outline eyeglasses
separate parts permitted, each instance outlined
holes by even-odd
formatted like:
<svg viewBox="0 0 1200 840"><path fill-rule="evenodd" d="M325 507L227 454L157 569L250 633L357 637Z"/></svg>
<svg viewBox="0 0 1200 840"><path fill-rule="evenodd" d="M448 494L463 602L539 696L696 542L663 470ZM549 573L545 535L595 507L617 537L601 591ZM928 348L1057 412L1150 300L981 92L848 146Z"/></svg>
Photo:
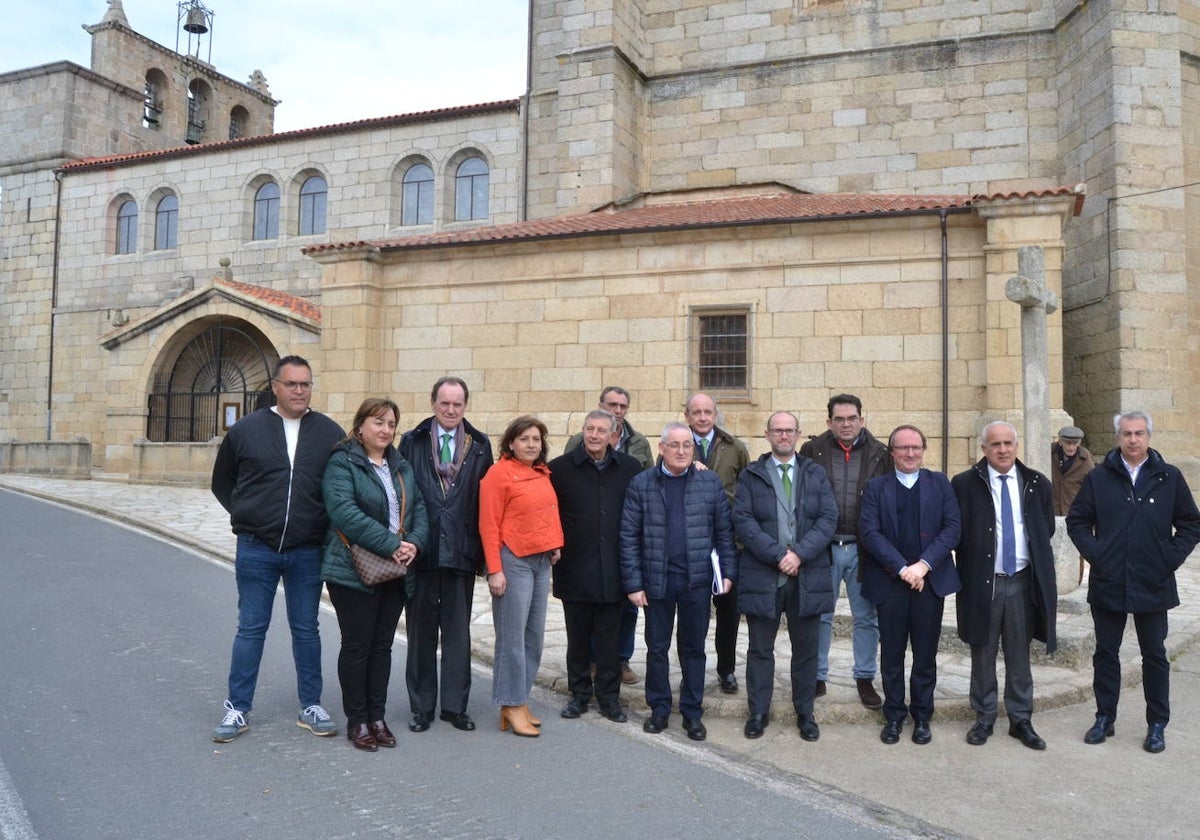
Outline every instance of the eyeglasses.
<svg viewBox="0 0 1200 840"><path fill-rule="evenodd" d="M831 418L830 422L836 425L851 425L861 420L860 416L856 414L856 415L845 417L838 417L836 416Z"/></svg>
<svg viewBox="0 0 1200 840"><path fill-rule="evenodd" d="M902 446L896 445L891 446L891 450L897 452L903 452L907 453L924 451L925 447L921 445L904 445Z"/></svg>
<svg viewBox="0 0 1200 840"><path fill-rule="evenodd" d="M674 441L672 442L664 442L660 444L664 447L676 451L690 451L695 448L695 444L691 441Z"/></svg>
<svg viewBox="0 0 1200 840"><path fill-rule="evenodd" d="M276 379L272 381L286 389L284 390L305 392L310 391L313 387L313 382L309 381L285 381Z"/></svg>
<svg viewBox="0 0 1200 840"><path fill-rule="evenodd" d="M793 428L791 429L767 429L768 433L771 434L782 437L787 436L794 436L800 433L798 429Z"/></svg>

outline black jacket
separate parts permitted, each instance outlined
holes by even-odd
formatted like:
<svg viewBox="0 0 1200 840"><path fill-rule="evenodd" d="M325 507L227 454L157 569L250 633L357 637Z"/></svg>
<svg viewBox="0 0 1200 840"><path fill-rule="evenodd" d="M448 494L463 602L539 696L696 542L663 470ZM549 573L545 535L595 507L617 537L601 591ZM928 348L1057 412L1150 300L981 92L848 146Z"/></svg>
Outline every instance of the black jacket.
<svg viewBox="0 0 1200 840"><path fill-rule="evenodd" d="M961 517L961 532L955 555L961 588L956 597L958 635L967 645L987 644L995 579L996 545L995 510L986 458L982 460L954 477L951 483L958 501ZM1055 527L1051 481L1044 475L1028 468L1018 460L1015 465L1019 478L1022 515L1029 544L1034 610L1034 638L1046 643L1048 654L1056 649L1057 584L1051 542Z"/></svg>
<svg viewBox="0 0 1200 840"><path fill-rule="evenodd" d="M328 521L321 490L322 476L333 449L344 437L344 431L330 418L311 410L302 417L294 464L289 463L283 419L268 407L249 414L230 428L220 446L214 464L211 486L213 494L230 514L233 533L254 535L278 553L297 547L323 544Z"/></svg>
<svg viewBox="0 0 1200 840"><path fill-rule="evenodd" d="M569 452L549 462L550 479L556 493L564 540L561 558L552 568L553 594L561 600L603 603L622 602L626 598L621 586L619 533L623 502L629 481L643 469L635 458L609 448L603 469L597 469L581 444Z"/></svg>
<svg viewBox="0 0 1200 840"><path fill-rule="evenodd" d="M777 535L780 506L769 471L775 469L769 452L763 455L740 473L733 506L733 522L736 536L744 547L739 556L738 581L738 611L744 614L772 618L777 616L778 563L790 548L803 560L798 573L800 615L810 616L833 611L835 603L832 581L829 546L837 524L837 509L826 473L808 458L797 457L793 485L795 541L791 546L780 543Z"/></svg>
<svg viewBox="0 0 1200 840"><path fill-rule="evenodd" d="M872 478L887 474L893 470L893 464L887 445L874 438L867 429L863 427L852 449L861 450L860 470L855 478L856 494L851 515L844 515L842 511L843 501L839 499L835 490L835 502L839 508L839 520L846 520L839 528L838 532L858 536L858 510L866 483ZM830 476L831 488L833 484L832 477L836 469L844 469L845 462L844 453L832 431L827 431L805 442L799 450L799 454L812 460Z"/></svg>
<svg viewBox="0 0 1200 840"><path fill-rule="evenodd" d="M429 571L440 568L482 574L484 566L484 555L478 528L479 483L493 463L492 447L488 437L463 419L464 445L455 457L462 456L459 471L448 491L444 491L433 455L433 436L434 417L429 417L404 434L397 448L413 469L416 484L424 499L429 528L428 543L412 565L416 571Z"/></svg>
<svg viewBox="0 0 1200 840"><path fill-rule="evenodd" d="M1131 613L1164 611L1180 604L1174 573L1200 541L1200 513L1182 473L1164 460L1156 450L1150 449L1134 487L1123 464L1119 448L1111 450L1100 465L1087 474L1066 518L1068 533L1081 554L1090 564L1088 602L1106 610Z"/></svg>

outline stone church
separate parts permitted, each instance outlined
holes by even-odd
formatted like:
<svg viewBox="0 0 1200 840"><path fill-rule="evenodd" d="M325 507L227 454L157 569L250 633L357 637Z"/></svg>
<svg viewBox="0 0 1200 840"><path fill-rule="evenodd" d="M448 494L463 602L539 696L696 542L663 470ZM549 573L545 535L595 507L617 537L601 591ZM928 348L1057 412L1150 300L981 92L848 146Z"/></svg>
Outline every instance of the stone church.
<svg viewBox="0 0 1200 840"><path fill-rule="evenodd" d="M538 413L561 446L607 383L632 390L632 423L652 436L694 390L714 394L729 429L758 450L770 411L796 411L806 434L823 431L826 398L841 390L860 394L875 433L912 421L931 437L927 466L954 471L977 458L981 423L1001 417L1023 428L1024 381L1032 378L1053 422L1081 424L1094 451L1110 448L1112 412L1141 407L1156 416L1155 446L1186 463L1197 441L1185 411L1195 395L1200 233L1196 226L1200 1L1147 10L1144 3L1059 0L729 0L530 0L529 87L509 100L273 134L275 101L261 72L242 83L218 72L199 47L208 33L205 5L187 0L185 53L155 43L135 31L117 0L91 27L92 67L61 62L0 73L0 469L55 470L62 446L85 452L86 470L146 481L205 482L219 435L264 400L271 365L286 353L307 356L316 370L315 406L344 424L365 395L396 398L406 427L428 412L428 386L446 372L469 381L471 422L497 434L516 413ZM1030 251L1044 264L1045 342L1031 347L1006 286ZM1050 440L1031 439L1024 455L1036 465Z"/></svg>

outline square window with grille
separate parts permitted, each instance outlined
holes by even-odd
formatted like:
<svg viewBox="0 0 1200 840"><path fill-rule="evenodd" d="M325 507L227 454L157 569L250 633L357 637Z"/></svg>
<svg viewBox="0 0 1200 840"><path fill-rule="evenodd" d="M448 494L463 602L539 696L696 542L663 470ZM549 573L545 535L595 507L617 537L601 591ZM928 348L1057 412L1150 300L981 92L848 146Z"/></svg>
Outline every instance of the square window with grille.
<svg viewBox="0 0 1200 840"><path fill-rule="evenodd" d="M695 311L692 318L692 344L693 386L696 390L747 393L749 388L750 344L750 314L748 309L724 309L719 311Z"/></svg>

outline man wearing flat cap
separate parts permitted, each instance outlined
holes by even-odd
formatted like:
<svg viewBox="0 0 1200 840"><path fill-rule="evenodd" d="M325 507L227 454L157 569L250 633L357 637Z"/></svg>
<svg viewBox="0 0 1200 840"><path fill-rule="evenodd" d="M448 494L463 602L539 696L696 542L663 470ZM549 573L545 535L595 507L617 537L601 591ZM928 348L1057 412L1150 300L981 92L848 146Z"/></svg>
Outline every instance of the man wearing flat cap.
<svg viewBox="0 0 1200 840"><path fill-rule="evenodd" d="M1052 445L1051 460L1051 475L1053 491L1054 512L1056 516L1065 516L1081 486L1086 475L1094 468L1095 464L1092 453L1080 444L1085 434L1078 426L1063 426L1058 433L1058 442Z"/></svg>

